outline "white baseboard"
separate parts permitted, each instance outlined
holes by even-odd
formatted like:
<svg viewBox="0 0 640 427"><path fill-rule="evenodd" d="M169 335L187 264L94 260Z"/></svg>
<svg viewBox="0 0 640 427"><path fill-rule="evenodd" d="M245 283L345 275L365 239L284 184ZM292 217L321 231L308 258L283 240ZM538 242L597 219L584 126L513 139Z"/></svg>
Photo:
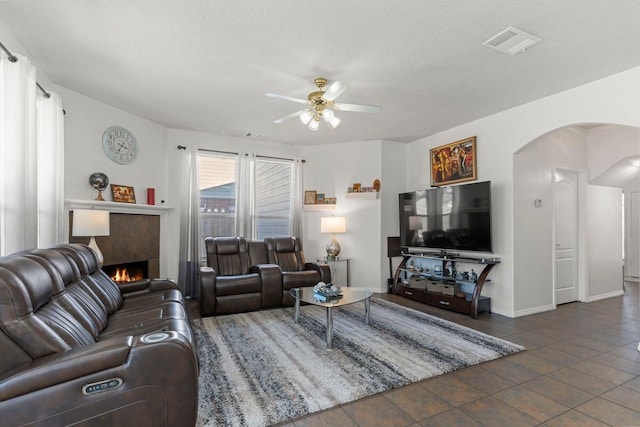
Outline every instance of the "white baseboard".
<svg viewBox="0 0 640 427"><path fill-rule="evenodd" d="M556 307L553 305L545 305L547 306L542 306L530 308L522 310L519 310L514 313L515 317L519 317L538 313L555 310Z"/></svg>
<svg viewBox="0 0 640 427"><path fill-rule="evenodd" d="M598 295L588 297L586 301L587 302L592 302L609 298L616 297L624 295L624 290L620 290L612 292Z"/></svg>

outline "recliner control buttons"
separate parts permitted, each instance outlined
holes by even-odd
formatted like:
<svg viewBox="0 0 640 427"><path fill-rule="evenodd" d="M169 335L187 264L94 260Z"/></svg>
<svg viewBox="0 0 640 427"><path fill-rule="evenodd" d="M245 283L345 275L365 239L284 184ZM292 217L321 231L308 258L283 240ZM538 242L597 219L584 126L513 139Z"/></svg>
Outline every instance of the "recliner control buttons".
<svg viewBox="0 0 640 427"><path fill-rule="evenodd" d="M84 395L88 395L106 391L111 390L117 388L125 382L121 378L117 377L108 380L87 384L82 388L82 392Z"/></svg>

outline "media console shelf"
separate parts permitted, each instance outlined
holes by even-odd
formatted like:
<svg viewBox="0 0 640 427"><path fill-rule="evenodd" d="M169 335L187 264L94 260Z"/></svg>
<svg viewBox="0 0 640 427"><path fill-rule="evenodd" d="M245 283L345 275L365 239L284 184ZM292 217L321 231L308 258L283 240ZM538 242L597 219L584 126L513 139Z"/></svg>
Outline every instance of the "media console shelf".
<svg viewBox="0 0 640 427"><path fill-rule="evenodd" d="M396 270L393 281L394 285L394 293L405 297L431 305L470 315L474 319L478 319L478 312L485 311L491 311L490 298L481 295L481 291L489 273L500 260L496 258L490 258L459 256L443 253L438 254L430 253L424 253L402 252L403 259ZM433 292L422 286L412 286L410 276L422 277L433 286L441 285L448 289L456 289L455 285L472 286L472 292L464 292L464 298L454 295L449 295L438 292ZM454 271L456 264L475 264L483 267L476 277L462 278L458 274L446 271L445 266L450 266ZM407 268L407 262L412 258L438 261L442 262L440 272ZM399 278L403 272L405 277L401 282Z"/></svg>

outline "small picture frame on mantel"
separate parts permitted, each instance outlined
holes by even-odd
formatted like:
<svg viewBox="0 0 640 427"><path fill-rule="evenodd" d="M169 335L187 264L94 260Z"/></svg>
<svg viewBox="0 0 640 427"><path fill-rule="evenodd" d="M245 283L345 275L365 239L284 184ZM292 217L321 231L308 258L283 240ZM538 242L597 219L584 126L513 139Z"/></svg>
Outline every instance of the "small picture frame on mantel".
<svg viewBox="0 0 640 427"><path fill-rule="evenodd" d="M134 188L130 186L125 186L121 185L111 184L112 196L114 202L118 202L131 203L135 204L136 202Z"/></svg>

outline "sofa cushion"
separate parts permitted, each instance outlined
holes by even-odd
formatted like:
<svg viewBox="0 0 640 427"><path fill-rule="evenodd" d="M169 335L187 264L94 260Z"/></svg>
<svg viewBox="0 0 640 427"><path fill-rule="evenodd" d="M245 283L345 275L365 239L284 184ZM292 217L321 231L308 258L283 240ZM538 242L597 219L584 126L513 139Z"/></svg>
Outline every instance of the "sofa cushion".
<svg viewBox="0 0 640 427"><path fill-rule="evenodd" d="M218 276L216 281L217 283L216 296L224 296L240 294L257 293L261 292L261 282L259 274L255 273L236 276Z"/></svg>

